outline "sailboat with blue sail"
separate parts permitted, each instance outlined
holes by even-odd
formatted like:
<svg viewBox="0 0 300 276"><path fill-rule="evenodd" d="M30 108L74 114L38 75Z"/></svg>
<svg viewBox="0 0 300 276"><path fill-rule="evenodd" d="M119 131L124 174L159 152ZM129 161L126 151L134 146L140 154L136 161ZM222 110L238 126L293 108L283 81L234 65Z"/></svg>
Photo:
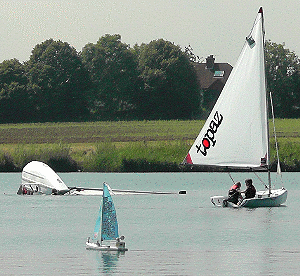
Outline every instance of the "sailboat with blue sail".
<svg viewBox="0 0 300 276"><path fill-rule="evenodd" d="M99 211L94 230L94 234L92 239L88 238L86 245L86 249L105 251L126 251L128 250L125 246L124 236L119 237L118 225L115 207L111 195L112 190L107 183L103 183L103 189L102 202L100 206Z"/></svg>

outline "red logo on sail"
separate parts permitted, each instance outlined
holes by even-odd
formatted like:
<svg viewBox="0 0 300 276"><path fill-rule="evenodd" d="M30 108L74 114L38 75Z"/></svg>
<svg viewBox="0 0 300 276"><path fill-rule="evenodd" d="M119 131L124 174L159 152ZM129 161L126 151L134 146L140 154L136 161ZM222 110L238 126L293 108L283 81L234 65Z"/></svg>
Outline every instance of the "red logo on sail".
<svg viewBox="0 0 300 276"><path fill-rule="evenodd" d="M223 118L223 116L217 111L216 111L213 118L209 124L209 127L205 133L200 145L196 145L197 151L197 153L201 152L205 157L207 154L207 150L212 146L214 147L216 143L215 135L218 129L222 122Z"/></svg>

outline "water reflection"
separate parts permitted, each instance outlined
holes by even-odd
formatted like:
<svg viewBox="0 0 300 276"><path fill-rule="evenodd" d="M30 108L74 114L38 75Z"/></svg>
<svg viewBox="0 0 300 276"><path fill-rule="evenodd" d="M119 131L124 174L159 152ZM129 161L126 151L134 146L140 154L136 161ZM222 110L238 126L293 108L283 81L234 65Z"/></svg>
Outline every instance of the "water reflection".
<svg viewBox="0 0 300 276"><path fill-rule="evenodd" d="M99 272L104 273L115 273L118 267L118 263L120 256L124 256L125 254L125 252L117 252L111 251L109 252L96 252L96 259L98 263L98 268Z"/></svg>

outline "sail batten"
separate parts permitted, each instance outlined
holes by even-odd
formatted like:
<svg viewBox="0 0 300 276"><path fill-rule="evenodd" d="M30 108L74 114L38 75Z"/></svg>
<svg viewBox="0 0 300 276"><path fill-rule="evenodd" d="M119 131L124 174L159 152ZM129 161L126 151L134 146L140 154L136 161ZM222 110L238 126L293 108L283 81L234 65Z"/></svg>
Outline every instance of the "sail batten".
<svg viewBox="0 0 300 276"><path fill-rule="evenodd" d="M263 21L262 10L260 10L256 18L252 29L250 33L246 38L242 51L235 66L232 71L212 111L185 159L186 163L192 164L214 166L256 168L268 166L268 135L266 93L264 59L264 44Z"/></svg>

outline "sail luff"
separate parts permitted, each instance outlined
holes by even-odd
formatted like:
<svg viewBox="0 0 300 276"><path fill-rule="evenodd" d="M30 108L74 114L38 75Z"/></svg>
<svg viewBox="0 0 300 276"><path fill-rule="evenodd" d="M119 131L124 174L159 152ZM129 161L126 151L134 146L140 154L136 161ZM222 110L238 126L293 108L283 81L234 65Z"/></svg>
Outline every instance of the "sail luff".
<svg viewBox="0 0 300 276"><path fill-rule="evenodd" d="M94 231L93 239L96 240L97 240L99 233L101 224L102 210L101 206L100 204L98 216L95 224Z"/></svg>
<svg viewBox="0 0 300 276"><path fill-rule="evenodd" d="M185 159L186 163L199 165L254 168L261 168L266 166L269 152L267 144L268 140L266 98L266 90L264 60L263 19L261 8L256 18L252 29L245 42L239 58L228 79L212 111Z"/></svg>
<svg viewBox="0 0 300 276"><path fill-rule="evenodd" d="M263 90L262 91L262 96L264 97L265 101L264 105L265 107L265 115L262 119L266 125L265 129L263 129L267 138L266 140L267 150L267 155L266 166L269 172L270 170L270 145L269 140L270 142L269 125L268 115L269 113L269 107L267 99L267 83L265 67L265 35L264 18L263 9L261 6L258 13L261 14L261 35L262 33L261 53L262 57L261 58L262 74L263 81L265 86ZM271 182L269 182L269 187L271 187Z"/></svg>

